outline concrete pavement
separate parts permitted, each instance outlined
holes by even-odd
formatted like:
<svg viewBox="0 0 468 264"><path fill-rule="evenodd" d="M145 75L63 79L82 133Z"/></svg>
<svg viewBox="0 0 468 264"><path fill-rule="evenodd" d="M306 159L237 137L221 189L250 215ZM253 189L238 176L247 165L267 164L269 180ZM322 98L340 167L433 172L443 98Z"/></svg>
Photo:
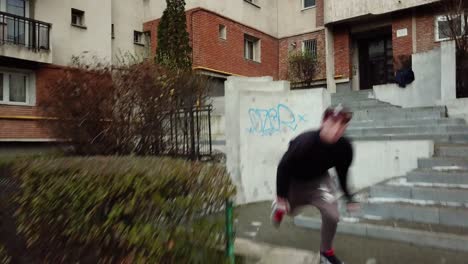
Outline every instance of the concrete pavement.
<svg viewBox="0 0 468 264"><path fill-rule="evenodd" d="M417 246L399 242L381 240L348 235L338 234L335 243L335 250L338 256L348 264L370 264L407 264L464 264L468 263L468 253ZM281 227L277 230L271 226L269 218L270 214L270 202L265 202L241 206L236 209L236 231L237 237L245 239L262 244L267 243L269 247L284 247L288 249L295 249L304 250L313 256L318 251L320 242L320 233L317 231L296 227L293 222L293 218L286 218ZM290 261L280 262L289 264L304 263L293 259L288 260ZM319 261L311 260L314 264Z"/></svg>

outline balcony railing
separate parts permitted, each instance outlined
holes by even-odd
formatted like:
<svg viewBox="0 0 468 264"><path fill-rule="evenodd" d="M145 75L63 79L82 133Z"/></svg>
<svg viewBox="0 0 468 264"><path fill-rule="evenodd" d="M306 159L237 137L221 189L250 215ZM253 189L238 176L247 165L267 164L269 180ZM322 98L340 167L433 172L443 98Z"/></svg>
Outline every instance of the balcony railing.
<svg viewBox="0 0 468 264"><path fill-rule="evenodd" d="M23 46L35 51L46 50L50 50L50 34L51 24L32 19L3 12L0 12L0 45L7 44Z"/></svg>

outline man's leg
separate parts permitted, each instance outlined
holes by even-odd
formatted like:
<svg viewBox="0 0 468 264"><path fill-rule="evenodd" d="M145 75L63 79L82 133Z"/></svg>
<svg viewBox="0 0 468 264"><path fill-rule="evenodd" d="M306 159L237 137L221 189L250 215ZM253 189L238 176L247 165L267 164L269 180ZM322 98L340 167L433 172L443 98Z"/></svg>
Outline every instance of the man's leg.
<svg viewBox="0 0 468 264"><path fill-rule="evenodd" d="M333 248L333 243L335 236L339 220L339 216L338 205L335 195L335 189L330 176L327 175L320 186L317 190L317 194L313 196L313 198L310 203L312 205L319 209L322 218L321 235L321 247L320 245L321 259L322 263L341 264L342 262L335 256Z"/></svg>

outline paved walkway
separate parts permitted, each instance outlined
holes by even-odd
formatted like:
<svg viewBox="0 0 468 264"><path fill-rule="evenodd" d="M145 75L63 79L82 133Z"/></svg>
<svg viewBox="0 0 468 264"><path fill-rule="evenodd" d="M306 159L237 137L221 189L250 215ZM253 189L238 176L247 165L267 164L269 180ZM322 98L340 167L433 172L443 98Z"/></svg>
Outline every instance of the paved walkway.
<svg viewBox="0 0 468 264"><path fill-rule="evenodd" d="M335 248L337 255L348 264L404 264L408 263L413 264L464 264L468 263L468 252L460 252L421 247L399 242L371 239L355 236L338 234L336 239ZM292 249L299 249L303 253L307 255L312 256L310 262L306 262L301 258L277 263L297 264L318 263L313 257L319 248L320 238L319 232L308 229L300 228L295 226L291 218L287 218L278 231L271 226L269 219L270 211L270 203L258 203L237 208L236 213L237 220L236 227L237 236L260 244L267 243L267 248L276 247L285 247L287 252ZM274 264L277 262L269 262L269 264ZM251 248L253 244L248 244ZM270 248L266 252L271 252Z"/></svg>

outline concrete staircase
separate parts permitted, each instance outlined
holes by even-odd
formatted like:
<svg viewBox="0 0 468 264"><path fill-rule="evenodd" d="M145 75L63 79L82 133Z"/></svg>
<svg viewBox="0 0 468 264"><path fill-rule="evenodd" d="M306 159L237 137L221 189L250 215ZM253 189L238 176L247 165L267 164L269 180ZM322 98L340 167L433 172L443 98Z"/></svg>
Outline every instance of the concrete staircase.
<svg viewBox="0 0 468 264"><path fill-rule="evenodd" d="M405 109L380 102L372 98L372 93L362 92L336 94L332 96L332 104L342 103L353 110L354 117L346 135L354 140L430 139L435 141L435 155L431 158L418 159L418 168L401 177L392 179L372 187L360 197L363 201L361 213L348 215L341 204L342 215L345 216L338 230L345 233L409 242L414 244L468 251L468 127L463 119L454 119L448 118L444 107L409 108ZM294 219L297 225L311 228L320 227L319 218L302 215Z"/></svg>
<svg viewBox="0 0 468 264"><path fill-rule="evenodd" d="M464 119L452 119L447 117L446 108L442 106L410 108L403 108L391 105L374 99L372 92L364 91L357 92L340 93L332 95L332 105L336 105L340 103L349 108L353 111L353 119L347 131L347 136L356 140L370 140L427 139L431 139L441 142L468 142L468 127Z"/></svg>
<svg viewBox="0 0 468 264"><path fill-rule="evenodd" d="M417 169L400 178L394 179L371 187L368 201L364 204L362 218L378 220L396 220L446 226L447 228L452 227L466 228L468 233L468 144L448 144L444 143L435 145L435 154L433 158L419 160Z"/></svg>

